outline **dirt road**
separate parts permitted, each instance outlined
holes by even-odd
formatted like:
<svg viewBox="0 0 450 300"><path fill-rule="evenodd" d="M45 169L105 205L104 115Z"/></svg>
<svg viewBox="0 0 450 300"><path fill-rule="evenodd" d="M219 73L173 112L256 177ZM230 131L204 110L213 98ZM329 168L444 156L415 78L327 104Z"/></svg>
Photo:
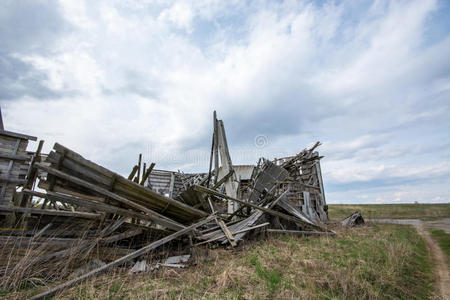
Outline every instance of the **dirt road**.
<svg viewBox="0 0 450 300"><path fill-rule="evenodd" d="M413 225L425 241L434 261L434 269L437 282L436 284L440 299L450 300L450 276L449 267L446 260L446 257L442 250L434 239L432 239L429 233L426 229L442 229L448 233L450 230L450 218L429 222L425 222L418 219L372 219L367 221L372 222Z"/></svg>

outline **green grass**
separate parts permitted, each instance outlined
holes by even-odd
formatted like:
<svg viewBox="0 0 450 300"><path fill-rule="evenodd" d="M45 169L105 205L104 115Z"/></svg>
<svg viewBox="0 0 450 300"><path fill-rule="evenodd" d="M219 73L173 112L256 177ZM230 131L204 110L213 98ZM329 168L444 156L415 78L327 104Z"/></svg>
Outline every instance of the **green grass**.
<svg viewBox="0 0 450 300"><path fill-rule="evenodd" d="M450 234L447 233L443 230L430 230L431 233L433 238L436 240L443 251L446 254L447 258L447 262L450 262Z"/></svg>
<svg viewBox="0 0 450 300"><path fill-rule="evenodd" d="M340 220L350 215L356 211L361 211L364 218L389 218L406 219L410 218L431 219L450 217L450 204L378 204L356 205L351 205L331 204L329 207L329 216L331 220Z"/></svg>
<svg viewBox="0 0 450 300"><path fill-rule="evenodd" d="M64 292L56 297L60 299L123 299L252 299L431 299L431 264L425 243L413 227L384 224L376 224L366 228L346 230L339 229L337 237L320 237L302 238L290 236L277 236L246 244L242 249L227 250L220 248L212 250L205 248L198 249L199 255L196 265L185 269L162 268L151 273L131 276L127 275L128 268L115 269L113 273L103 275ZM25 294L18 297L26 298Z"/></svg>

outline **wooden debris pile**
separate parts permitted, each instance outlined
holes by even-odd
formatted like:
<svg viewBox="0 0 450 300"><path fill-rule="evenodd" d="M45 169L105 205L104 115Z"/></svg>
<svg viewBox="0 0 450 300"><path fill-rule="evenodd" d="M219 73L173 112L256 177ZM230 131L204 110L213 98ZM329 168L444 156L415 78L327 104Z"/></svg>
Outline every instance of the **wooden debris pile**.
<svg viewBox="0 0 450 300"><path fill-rule="evenodd" d="M11 288L35 278L65 278L95 257L105 263L40 295L35 298L49 296L114 267L126 264L145 255L160 256L173 251L195 253L195 247L205 244L217 246L223 244L235 247L242 240L261 233L281 233L305 235L334 234L323 225L328 218L320 166L321 157L316 150L318 143L294 156L273 160L261 159L256 166L236 166L232 164L223 123L214 113L214 130L212 140L210 166L207 173L190 174L154 169L155 163L142 165L142 155L127 178L90 161L74 151L57 143L48 155L41 154L42 140L34 153L26 152L27 140L37 140L33 137L0 130L0 174L2 194L0 198L2 255L0 266L2 288Z"/></svg>

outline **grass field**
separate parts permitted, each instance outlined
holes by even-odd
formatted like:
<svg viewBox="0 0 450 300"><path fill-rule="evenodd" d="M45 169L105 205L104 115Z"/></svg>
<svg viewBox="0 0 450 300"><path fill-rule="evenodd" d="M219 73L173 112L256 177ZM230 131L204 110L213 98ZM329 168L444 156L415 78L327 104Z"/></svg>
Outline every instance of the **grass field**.
<svg viewBox="0 0 450 300"><path fill-rule="evenodd" d="M242 249L230 250L219 249L211 250L203 248L199 255L197 265L184 269L165 268L149 273L130 276L125 273L130 269L116 269L115 274L107 274L66 291L56 298L63 299L220 299L394 299L427 299L431 297L431 271L429 254L423 241L413 227L382 224L359 229L339 230L337 237L325 237L303 238L287 236L270 237L243 245ZM26 296L22 294L8 295L19 298Z"/></svg>
<svg viewBox="0 0 450 300"><path fill-rule="evenodd" d="M356 211L361 211L364 218L388 218L405 219L410 218L433 219L437 218L450 217L450 204L378 204L356 205L333 205L329 205L329 216L331 220L340 220L348 216Z"/></svg>

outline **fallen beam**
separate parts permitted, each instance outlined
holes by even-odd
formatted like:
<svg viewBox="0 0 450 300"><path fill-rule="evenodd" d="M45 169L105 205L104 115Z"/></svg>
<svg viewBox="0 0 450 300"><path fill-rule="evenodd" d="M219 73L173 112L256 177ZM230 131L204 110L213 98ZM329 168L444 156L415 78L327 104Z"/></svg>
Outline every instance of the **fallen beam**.
<svg viewBox="0 0 450 300"><path fill-rule="evenodd" d="M138 250L123 257L81 276L57 286L47 291L32 297L31 299L40 299L50 297L63 290L73 286L82 282L88 279L98 275L106 271L111 268L121 265L126 262L145 254L158 247L194 230L198 227L203 225L213 220L215 216L212 215L207 218L199 222L185 228L159 240L152 243Z"/></svg>
<svg viewBox="0 0 450 300"><path fill-rule="evenodd" d="M155 219L159 219L161 222L165 219L166 220L171 220L166 217L152 210L125 198L103 188L97 186L88 182L55 169L47 166L41 163L37 163L34 165L38 168L58 177L62 178L84 187L89 189L100 194L111 198L124 204L128 206L139 210L151 216Z"/></svg>
<svg viewBox="0 0 450 300"><path fill-rule="evenodd" d="M0 206L0 211L11 212L27 213L31 214L48 215L64 217L75 217L89 219L100 219L102 216L102 214L95 213L81 212L74 212L58 210L52 210L36 208L13 207L7 206Z"/></svg>
<svg viewBox="0 0 450 300"><path fill-rule="evenodd" d="M233 235L249 231L255 229L260 228L266 226L270 224L271 223L267 222L265 223L243 229L232 232ZM222 239L225 236L223 235L212 238L212 239L209 240L197 243L194 245L196 246L212 242L218 240Z"/></svg>
<svg viewBox="0 0 450 300"><path fill-rule="evenodd" d="M148 215L133 211L121 208L111 205L104 203L73 196L47 191L47 193L42 193L25 189L23 192L27 194L43 198L51 199L52 200L88 208L109 213L111 213L141 220L150 221L176 231L185 228L185 226L174 221L166 217L160 218L156 218L152 215Z"/></svg>
<svg viewBox="0 0 450 300"><path fill-rule="evenodd" d="M246 206L259 210L271 215L280 217L281 218L295 223L301 226L308 226L323 230L327 230L322 227L310 224L302 220L271 209L265 208L252 203L248 202L232 197L226 195L218 192L214 190L201 186L196 185L192 187L198 191L213 195L218 197L234 201Z"/></svg>

